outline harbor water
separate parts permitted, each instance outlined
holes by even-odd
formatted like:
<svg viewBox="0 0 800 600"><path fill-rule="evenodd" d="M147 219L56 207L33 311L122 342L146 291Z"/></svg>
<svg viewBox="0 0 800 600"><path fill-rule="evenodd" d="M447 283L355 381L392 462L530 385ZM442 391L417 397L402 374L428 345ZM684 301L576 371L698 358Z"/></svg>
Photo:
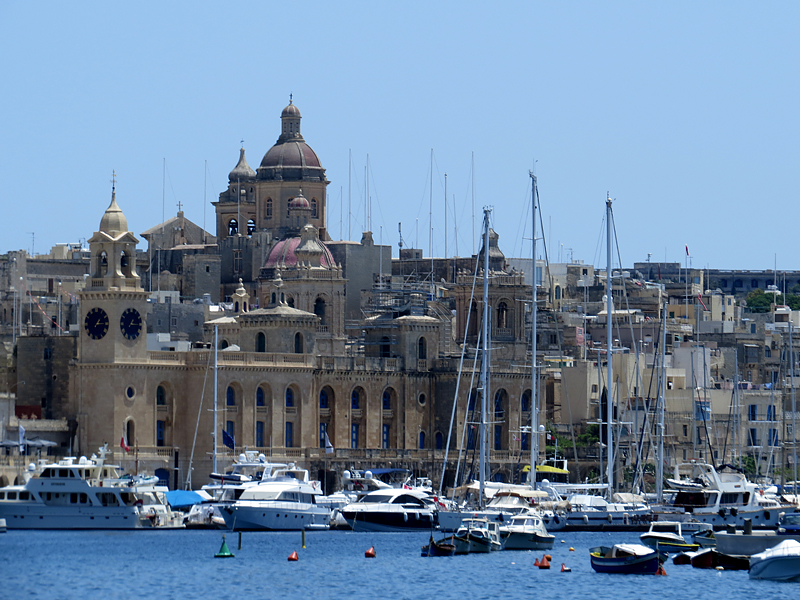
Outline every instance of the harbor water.
<svg viewBox="0 0 800 600"><path fill-rule="evenodd" d="M238 533L203 530L156 531L11 531L0 535L0 597L11 599L119 599L144 598L185 600L192 597L333 599L372 598L444 599L551 598L589 597L597 599L757 598L797 592L797 585L750 580L746 571L717 571L665 564L667 576L596 574L590 566L589 547L625 542L638 542L638 533L557 533L554 548L549 552L509 551L442 558L421 558L419 548L429 540L429 533L358 533L346 531L306 532L304 549L301 532L243 532L240 549ZM213 558L222 545L223 535L234 558ZM533 564L545 554L552 555L550 570L542 570ZM375 558L365 558L365 551L375 548ZM299 558L296 562L286 560L295 550ZM563 562L572 572L561 572Z"/></svg>

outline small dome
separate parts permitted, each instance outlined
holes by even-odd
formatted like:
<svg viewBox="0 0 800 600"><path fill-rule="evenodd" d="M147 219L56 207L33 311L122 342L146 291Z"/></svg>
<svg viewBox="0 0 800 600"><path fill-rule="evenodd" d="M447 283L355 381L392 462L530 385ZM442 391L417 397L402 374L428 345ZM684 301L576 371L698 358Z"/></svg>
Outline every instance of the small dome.
<svg viewBox="0 0 800 600"><path fill-rule="evenodd" d="M99 231L109 234L117 234L128 231L127 219L117 204L115 197L115 192L112 188L112 199L108 208L105 212L100 222Z"/></svg>
<svg viewBox="0 0 800 600"><path fill-rule="evenodd" d="M236 166L229 174L229 181L232 182L239 180L254 178L257 174L248 164L245 157L245 148L240 148L240 157Z"/></svg>
<svg viewBox="0 0 800 600"><path fill-rule="evenodd" d="M300 191L297 196L292 199L289 204L289 209L309 209L310 205L307 199L302 195L302 191Z"/></svg>
<svg viewBox="0 0 800 600"><path fill-rule="evenodd" d="M290 99L290 104L284 108L281 114L281 117L293 117L300 118L301 116L299 109L294 105Z"/></svg>

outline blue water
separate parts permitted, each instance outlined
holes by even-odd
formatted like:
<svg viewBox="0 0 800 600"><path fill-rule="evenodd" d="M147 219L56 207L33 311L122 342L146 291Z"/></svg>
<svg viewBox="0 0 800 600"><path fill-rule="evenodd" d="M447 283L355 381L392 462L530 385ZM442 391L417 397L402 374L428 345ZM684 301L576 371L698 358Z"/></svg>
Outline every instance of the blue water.
<svg viewBox="0 0 800 600"><path fill-rule="evenodd" d="M306 549L302 548L302 533L243 533L241 549L237 533L226 533L228 545L236 558L214 559L222 541L222 531L183 530L173 531L100 532L12 531L0 535L0 599L166 599L187 600L216 598L255 599L270 598L326 599L383 598L482 600L486 599L583 597L618 600L646 598L670 599L703 598L771 598L779 594L795 594L800 588L795 585L750 580L746 571L719 572L666 563L667 577L596 574L591 568L588 551L593 546L638 541L637 533L558 533L549 571L532 566L545 553L505 551L490 554L435 558L420 558L420 546L429 539L425 533L360 533L336 531L306 533ZM366 559L363 553L374 545L376 558ZM286 560L294 550L299 554L297 563ZM573 570L567 574L560 571L562 562Z"/></svg>

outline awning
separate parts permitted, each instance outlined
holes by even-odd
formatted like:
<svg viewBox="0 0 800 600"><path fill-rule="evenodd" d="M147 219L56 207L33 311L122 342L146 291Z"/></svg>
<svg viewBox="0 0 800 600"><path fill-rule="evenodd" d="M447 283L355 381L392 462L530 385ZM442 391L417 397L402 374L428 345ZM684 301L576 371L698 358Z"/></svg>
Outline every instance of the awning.
<svg viewBox="0 0 800 600"><path fill-rule="evenodd" d="M174 508L182 508L192 506L203 501L203 497L196 492L188 490L173 490L166 493L168 503Z"/></svg>

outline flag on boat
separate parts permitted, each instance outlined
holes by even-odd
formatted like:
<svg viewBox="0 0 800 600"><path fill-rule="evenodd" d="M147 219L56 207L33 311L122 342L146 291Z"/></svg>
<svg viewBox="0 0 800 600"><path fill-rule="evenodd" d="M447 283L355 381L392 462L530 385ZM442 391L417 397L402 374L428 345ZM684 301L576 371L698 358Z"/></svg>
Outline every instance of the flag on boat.
<svg viewBox="0 0 800 600"><path fill-rule="evenodd" d="M326 430L324 434L325 442L326 454L330 454L334 452L334 447L329 439L329 438Z"/></svg>
<svg viewBox="0 0 800 600"><path fill-rule="evenodd" d="M120 447L127 453L128 453L130 449L127 443L124 434L121 438Z"/></svg>
<svg viewBox="0 0 800 600"><path fill-rule="evenodd" d="M235 442L234 437L230 434L224 429L222 430L223 438L223 444L227 447L231 449L235 449Z"/></svg>
<svg viewBox="0 0 800 600"><path fill-rule="evenodd" d="M685 246L686 251L686 255L687 257L689 256L689 252L688 245Z"/></svg>

